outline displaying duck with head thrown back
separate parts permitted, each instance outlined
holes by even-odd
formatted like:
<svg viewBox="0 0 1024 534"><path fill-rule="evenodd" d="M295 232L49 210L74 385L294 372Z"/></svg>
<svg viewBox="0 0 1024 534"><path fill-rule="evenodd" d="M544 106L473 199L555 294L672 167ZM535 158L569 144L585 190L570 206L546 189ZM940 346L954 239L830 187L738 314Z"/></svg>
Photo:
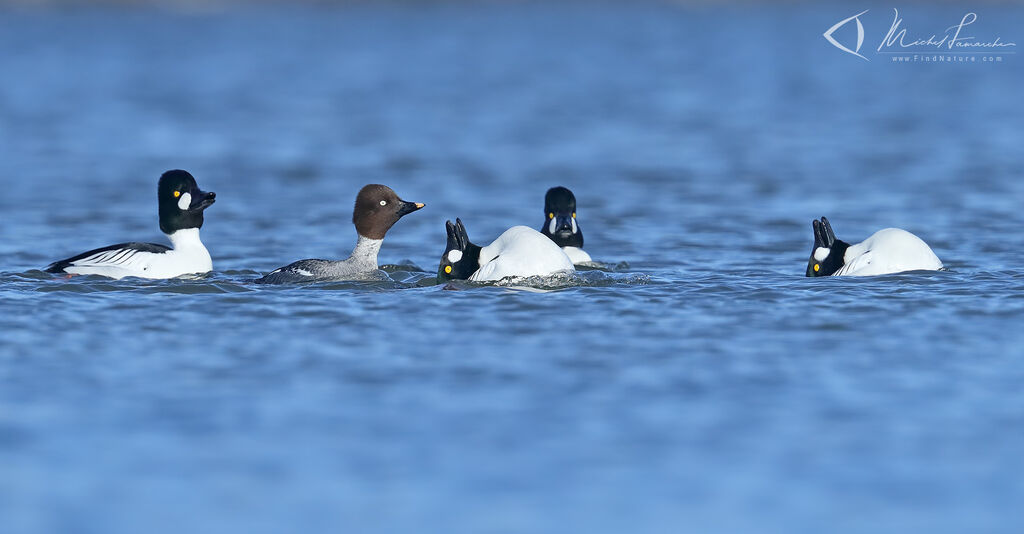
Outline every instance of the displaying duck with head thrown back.
<svg viewBox="0 0 1024 534"><path fill-rule="evenodd" d="M927 244L914 234L898 228L889 228L880 230L862 242L854 245L837 239L827 218L823 217L819 220L813 220L812 225L815 239L805 275L809 277L853 275L851 276L869 276L919 270L942 270L943 264Z"/></svg>
<svg viewBox="0 0 1024 534"><path fill-rule="evenodd" d="M575 272L572 261L555 243L535 230L525 226L514 226L503 233L489 245L481 247L472 243L461 220L457 218L456 223L445 222L448 237L446 249L441 259L438 272L438 280L442 282L455 279L467 279L473 281L495 281L510 277L546 276L560 272Z"/></svg>

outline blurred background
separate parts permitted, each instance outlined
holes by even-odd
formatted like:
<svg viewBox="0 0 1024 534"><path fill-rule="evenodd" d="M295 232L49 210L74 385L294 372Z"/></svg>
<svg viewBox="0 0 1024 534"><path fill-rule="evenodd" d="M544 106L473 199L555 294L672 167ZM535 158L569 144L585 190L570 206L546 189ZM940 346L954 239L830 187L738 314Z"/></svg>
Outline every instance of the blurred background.
<svg viewBox="0 0 1024 534"><path fill-rule="evenodd" d="M995 61L895 63L876 51L898 9L910 36L940 35L972 11L977 39L1024 40L1024 7L1012 2L310 2L0 2L0 187L0 513L11 532L295 531L300 530L515 532L728 531L789 532L1018 532L1022 468L1024 269L1022 57L1011 47ZM550 294L488 287L449 292L431 282L445 244L444 221L459 216L480 245L517 223L541 228L544 191L558 184L574 190L588 253L608 266ZM185 168L218 197L202 229L216 272L194 281L55 280L37 270L51 262L98 246L133 240L164 242L156 225L155 180L169 168ZM390 282L258 288L252 278L303 257L345 258L356 240L350 216L355 193L365 183L387 183L404 199L428 204L393 227L380 254ZM856 243L882 227L903 227L927 240L950 271L862 280L805 280L803 274L813 240L809 220L828 215L839 238ZM821 36L832 24L863 11L865 60L836 49ZM835 34L848 47L857 41L852 23Z"/></svg>

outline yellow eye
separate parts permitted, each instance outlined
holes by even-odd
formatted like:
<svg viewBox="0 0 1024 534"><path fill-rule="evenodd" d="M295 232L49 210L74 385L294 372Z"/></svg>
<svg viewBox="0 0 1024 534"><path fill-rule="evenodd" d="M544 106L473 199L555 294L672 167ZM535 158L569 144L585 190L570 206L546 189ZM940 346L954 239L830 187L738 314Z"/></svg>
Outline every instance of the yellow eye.
<svg viewBox="0 0 1024 534"><path fill-rule="evenodd" d="M444 268L445 273L450 274L452 271L452 266L449 265Z"/></svg>
<svg viewBox="0 0 1024 534"><path fill-rule="evenodd" d="M553 213L549 213L548 216L549 219L553 219L554 218L554 214Z"/></svg>
<svg viewBox="0 0 1024 534"><path fill-rule="evenodd" d="M574 211L572 214L572 218L576 218L576 214Z"/></svg>
<svg viewBox="0 0 1024 534"><path fill-rule="evenodd" d="M174 195L175 199L176 198L180 197L181 193L180 191L174 191L173 195Z"/></svg>
<svg viewBox="0 0 1024 534"><path fill-rule="evenodd" d="M815 272L818 272L820 269L820 264L815 264L813 268Z"/></svg>

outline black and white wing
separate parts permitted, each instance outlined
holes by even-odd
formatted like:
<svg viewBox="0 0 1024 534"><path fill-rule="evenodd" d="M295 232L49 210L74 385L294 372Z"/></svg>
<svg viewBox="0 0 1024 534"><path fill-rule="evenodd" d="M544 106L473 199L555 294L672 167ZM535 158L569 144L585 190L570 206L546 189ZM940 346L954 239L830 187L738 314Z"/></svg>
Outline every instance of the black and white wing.
<svg viewBox="0 0 1024 534"><path fill-rule="evenodd" d="M330 265L334 264L343 263L319 259L307 259L294 262L286 266L277 269L259 279L255 280L256 283L265 284L282 284L315 281L321 278Z"/></svg>
<svg viewBox="0 0 1024 534"><path fill-rule="evenodd" d="M119 244L96 249L50 264L44 271L53 273L94 274L119 278L130 274L136 270L142 271L144 266L152 259L152 255L165 253L171 249L164 245L132 242Z"/></svg>

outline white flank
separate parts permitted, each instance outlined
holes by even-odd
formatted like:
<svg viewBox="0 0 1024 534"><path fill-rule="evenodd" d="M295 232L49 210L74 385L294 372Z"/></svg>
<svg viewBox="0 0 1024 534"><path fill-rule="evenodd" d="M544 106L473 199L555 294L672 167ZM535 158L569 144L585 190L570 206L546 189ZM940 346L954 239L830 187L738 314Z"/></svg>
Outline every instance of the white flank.
<svg viewBox="0 0 1024 534"><path fill-rule="evenodd" d="M593 261L590 255L583 250L577 247L562 247L563 252L566 254L575 265L592 262Z"/></svg>
<svg viewBox="0 0 1024 534"><path fill-rule="evenodd" d="M117 279L129 276L152 279L162 279L171 278L187 274L204 273L212 270L212 261L209 253L199 238L199 229L193 228L178 231L168 236L173 246L171 250L159 253L124 249L106 251L77 261L64 270L69 273L99 275Z"/></svg>
<svg viewBox="0 0 1024 534"><path fill-rule="evenodd" d="M849 247L844 256L844 265L835 275L869 276L919 270L940 270L943 264L926 243L915 235L902 229L888 228L877 232L863 242Z"/></svg>
<svg viewBox="0 0 1024 534"><path fill-rule="evenodd" d="M480 254L480 267L469 279L475 281L493 281L508 277L544 276L563 271L575 271L572 261L554 242L536 230L523 226L516 226L507 230L488 246L482 248Z"/></svg>

